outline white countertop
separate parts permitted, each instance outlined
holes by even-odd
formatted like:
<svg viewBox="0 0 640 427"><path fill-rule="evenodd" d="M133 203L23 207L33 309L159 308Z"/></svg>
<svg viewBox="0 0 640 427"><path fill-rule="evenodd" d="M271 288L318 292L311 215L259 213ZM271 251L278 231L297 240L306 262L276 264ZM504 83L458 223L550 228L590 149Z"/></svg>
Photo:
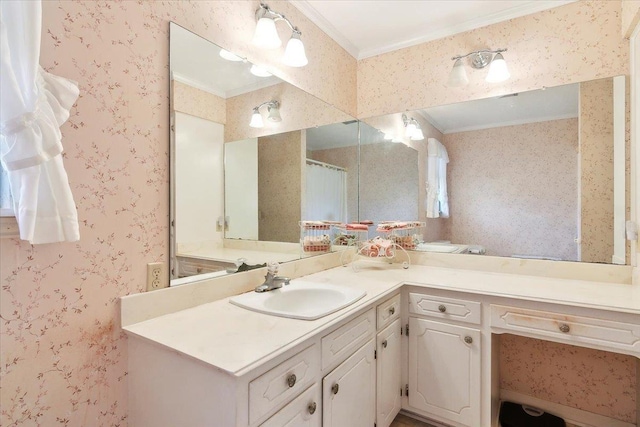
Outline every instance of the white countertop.
<svg viewBox="0 0 640 427"><path fill-rule="evenodd" d="M301 258L299 252L292 253L261 250L240 249L221 247L219 248L210 248L198 249L190 251L184 251L177 254L177 256L215 261L220 262L235 263L238 258L245 258L250 265L272 262L285 262Z"/></svg>
<svg viewBox="0 0 640 427"><path fill-rule="evenodd" d="M640 315L640 287L626 284L615 284L583 281L421 266L412 266L406 270L397 265L363 261L358 263L360 269L356 272L350 267L338 267L303 277L305 281L343 285L366 290L367 296L352 305L335 313L313 321L289 319L256 313L230 304L226 298L123 327L127 333L175 350L234 375L241 376L257 365L280 354L311 336L316 331L336 323L374 301L383 298L405 283L447 290L599 309Z"/></svg>

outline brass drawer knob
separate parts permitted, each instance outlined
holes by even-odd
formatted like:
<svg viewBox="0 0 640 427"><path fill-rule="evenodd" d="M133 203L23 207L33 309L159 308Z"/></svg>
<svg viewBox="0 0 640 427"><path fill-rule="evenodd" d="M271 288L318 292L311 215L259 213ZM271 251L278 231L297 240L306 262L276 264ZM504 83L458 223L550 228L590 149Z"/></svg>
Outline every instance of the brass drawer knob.
<svg viewBox="0 0 640 427"><path fill-rule="evenodd" d="M559 326L559 330L564 333L566 333L570 332L570 326L567 324L560 324Z"/></svg>
<svg viewBox="0 0 640 427"><path fill-rule="evenodd" d="M464 342L468 344L472 344L473 342L473 338L470 336L465 336L464 338Z"/></svg>
<svg viewBox="0 0 640 427"><path fill-rule="evenodd" d="M331 389L332 392L335 396L338 393L339 389L339 385L337 383L333 384L333 385Z"/></svg>
<svg viewBox="0 0 640 427"><path fill-rule="evenodd" d="M290 388L294 386L296 382L297 379L295 374L292 374L287 377L287 383Z"/></svg>
<svg viewBox="0 0 640 427"><path fill-rule="evenodd" d="M384 340L382 343L382 347L385 348L386 348L388 343L387 344L387 340Z"/></svg>
<svg viewBox="0 0 640 427"><path fill-rule="evenodd" d="M317 406L316 402L311 402L308 406L308 410L309 414L314 414L317 408Z"/></svg>
<svg viewBox="0 0 640 427"><path fill-rule="evenodd" d="M438 310L442 313L445 313L446 311L446 306L441 304L441 305L438 306Z"/></svg>
<svg viewBox="0 0 640 427"><path fill-rule="evenodd" d="M389 310L390 315L394 315L395 313L395 307L392 306Z"/></svg>

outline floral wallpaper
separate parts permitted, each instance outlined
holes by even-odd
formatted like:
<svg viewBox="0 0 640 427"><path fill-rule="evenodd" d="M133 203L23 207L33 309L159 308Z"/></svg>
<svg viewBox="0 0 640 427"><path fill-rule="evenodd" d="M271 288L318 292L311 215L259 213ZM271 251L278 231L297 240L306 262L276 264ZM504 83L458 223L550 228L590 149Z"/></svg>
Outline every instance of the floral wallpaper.
<svg viewBox="0 0 640 427"><path fill-rule="evenodd" d="M636 425L636 359L631 356L584 348L506 334L501 336L500 355L500 388L517 392L556 403L621 420Z"/></svg>
<svg viewBox="0 0 640 427"><path fill-rule="evenodd" d="M577 234L578 184L577 180L578 160L578 120L574 118L446 134L443 141L449 155L448 182L450 217L447 221L447 239L455 243L483 245L488 255L505 256L516 254L555 257L565 260L577 260L577 246L574 240Z"/></svg>
<svg viewBox="0 0 640 427"><path fill-rule="evenodd" d="M163 2L159 1L43 1L43 19L41 65L50 72L79 81L81 93L68 123L62 126L65 164L78 209L82 235L79 243L35 246L13 239L0 239L0 343L1 353L0 426L115 426L127 426L126 343L118 325L120 296L143 291L148 261L168 261L169 219L168 163L169 137L168 21L173 20L273 71L304 89L355 115L355 61L287 2L273 1L270 6L288 15L303 29L310 65L304 69L278 69L280 58L254 52L248 45L258 1Z"/></svg>
<svg viewBox="0 0 640 427"><path fill-rule="evenodd" d="M222 124L226 124L226 100L213 94L178 81L171 80L172 90L171 106L172 110L178 111L215 122Z"/></svg>

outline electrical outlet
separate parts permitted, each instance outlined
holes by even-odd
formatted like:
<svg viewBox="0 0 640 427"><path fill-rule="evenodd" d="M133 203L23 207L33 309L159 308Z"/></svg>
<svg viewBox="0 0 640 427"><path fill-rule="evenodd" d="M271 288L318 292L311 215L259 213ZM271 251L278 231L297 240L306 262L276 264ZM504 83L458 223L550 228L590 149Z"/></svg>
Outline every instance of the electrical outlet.
<svg viewBox="0 0 640 427"><path fill-rule="evenodd" d="M165 264L162 262L147 263L147 291L155 290L164 288L168 287L168 278L166 274Z"/></svg>

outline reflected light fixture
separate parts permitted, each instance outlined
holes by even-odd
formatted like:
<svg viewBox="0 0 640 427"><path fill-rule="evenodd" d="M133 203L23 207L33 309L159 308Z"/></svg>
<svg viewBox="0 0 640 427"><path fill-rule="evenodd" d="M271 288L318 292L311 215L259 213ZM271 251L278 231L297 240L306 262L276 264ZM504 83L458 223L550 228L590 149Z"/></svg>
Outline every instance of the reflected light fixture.
<svg viewBox="0 0 640 427"><path fill-rule="evenodd" d="M416 119L412 117L410 118L403 114L402 119L405 129L405 136L411 140L416 141L424 140L424 135L419 124Z"/></svg>
<svg viewBox="0 0 640 427"><path fill-rule="evenodd" d="M305 49L301 39L302 32L287 18L284 15L272 10L265 3L261 3L255 14L257 22L252 42L255 46L264 49L277 49L283 44L279 37L275 23L278 21L284 21L292 31L292 35L287 44L283 58L283 62L287 65L293 67L302 67L308 64Z"/></svg>
<svg viewBox="0 0 640 427"><path fill-rule="evenodd" d="M271 77L272 75L271 73L264 68L255 64L251 66L250 70L251 74L252 74L258 77Z"/></svg>
<svg viewBox="0 0 640 427"><path fill-rule="evenodd" d="M248 126L255 128L260 128L264 127L264 122L260 110L263 106L267 106L268 113L267 120L271 122L278 122L282 121L282 119L279 110L280 105L278 101L273 100L269 101L266 101L255 107L253 109L251 120Z"/></svg>
<svg viewBox="0 0 640 427"><path fill-rule="evenodd" d="M477 69L481 69L489 65L489 71L485 79L488 83L496 83L504 81L511 77L502 53L507 51L507 49L498 49L496 50L482 50L469 53L465 55L460 55L450 58L455 61L448 80L448 86L453 87L465 86L469 81L462 60L468 57L472 68Z"/></svg>
<svg viewBox="0 0 640 427"><path fill-rule="evenodd" d="M224 59L234 62L241 62L245 59L232 53L224 49L221 49L218 55Z"/></svg>

